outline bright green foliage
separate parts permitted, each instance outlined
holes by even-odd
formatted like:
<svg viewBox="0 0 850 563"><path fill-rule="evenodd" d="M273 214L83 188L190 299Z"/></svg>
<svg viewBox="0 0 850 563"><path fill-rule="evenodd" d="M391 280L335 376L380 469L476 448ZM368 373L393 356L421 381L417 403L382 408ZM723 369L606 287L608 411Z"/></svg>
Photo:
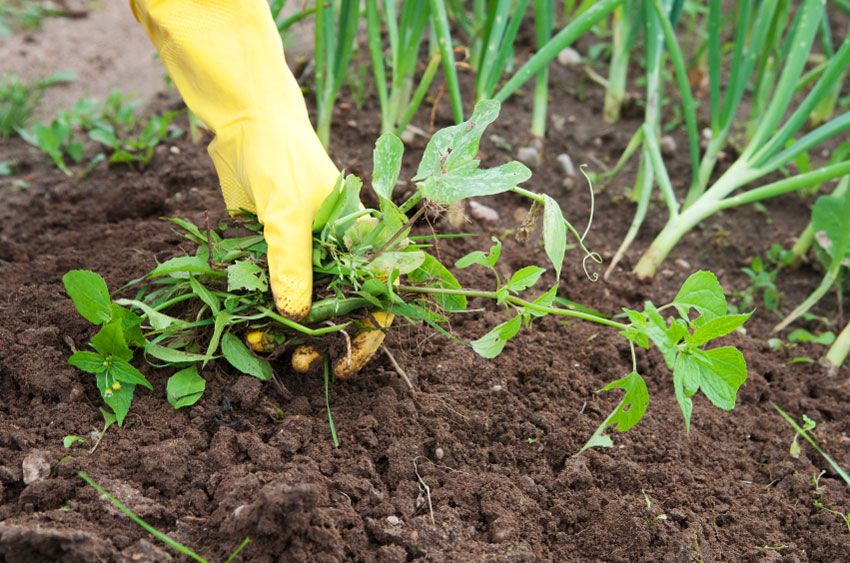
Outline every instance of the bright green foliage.
<svg viewBox="0 0 850 563"><path fill-rule="evenodd" d="M169 378L166 389L168 402L176 409L196 403L201 397L205 389L205 380L199 375L195 366L191 366L177 372Z"/></svg>
<svg viewBox="0 0 850 563"><path fill-rule="evenodd" d="M17 31L39 29L44 19L48 17L58 17L70 15L68 13L57 8L57 3L40 0L4 0L0 5L0 37L8 36Z"/></svg>
<svg viewBox="0 0 850 563"><path fill-rule="evenodd" d="M610 436L603 434L604 430L611 424L619 431L624 432L635 426L640 420L646 411L649 403L649 395L645 382L637 372L633 371L628 376L610 383L598 391L607 391L619 387L625 391L624 397L614 410L597 429L588 441L576 455L592 447L612 447L613 443Z"/></svg>
<svg viewBox="0 0 850 563"><path fill-rule="evenodd" d="M52 74L34 83L23 83L17 76L9 74L0 77L0 138L7 138L14 134L19 129L23 128L40 102L46 89L52 85L74 80L75 74L69 71L60 71Z"/></svg>

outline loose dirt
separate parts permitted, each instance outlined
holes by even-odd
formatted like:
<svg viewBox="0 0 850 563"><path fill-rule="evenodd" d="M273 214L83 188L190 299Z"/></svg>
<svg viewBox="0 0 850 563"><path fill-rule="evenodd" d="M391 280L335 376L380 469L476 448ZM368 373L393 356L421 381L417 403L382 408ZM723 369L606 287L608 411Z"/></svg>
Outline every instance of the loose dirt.
<svg viewBox="0 0 850 563"><path fill-rule="evenodd" d="M214 360L202 371L209 384L201 402L177 412L164 400L168 373L137 363L156 389L138 392L124 428L110 428L95 452L61 446L66 434L86 435L102 426L101 402L92 378L65 363L73 348L82 348L93 332L64 293L60 277L72 268L98 271L113 289L150 271L156 262L191 251L161 216L181 216L200 224L225 215L214 172L203 147L184 140L160 149L147 171L100 167L86 179L71 179L28 154L19 176L31 184L26 190L3 186L0 199L0 559L10 562L65 561L163 561L167 550L76 476L83 470L152 525L214 561L222 561L248 536L242 561L613 561L850 561L850 534L844 521L812 505L815 499L840 512L850 511L850 495L841 480L805 442L799 460L788 456L793 432L770 406L773 401L798 419L805 412L819 423L813 435L841 466L850 469L850 393L847 368L830 380L816 362L824 348L806 345L774 352L766 343L775 315L761 307L742 333L725 340L745 352L750 372L733 412L722 411L696 397L691 435L686 434L664 360L655 352L638 351L638 369L647 382L652 400L644 420L631 432L613 435L614 447L573 456L621 398L619 392L594 392L632 369L628 344L609 328L545 318L510 342L499 359L484 361L463 345L417 327L395 327L387 344L416 386L412 393L382 355L356 378L331 385L330 402L341 445L332 447L321 380L293 375L284 357L273 365L291 396ZM788 243L805 224L809 202L794 195L767 203L767 215L749 208L721 213L684 239L651 283L638 283L622 268L607 282L591 283L582 272L579 252L571 251L559 294L607 313L671 301L684 278L697 269L713 269L729 292L747 285L740 269L775 242ZM545 153L528 187L553 195L581 231L588 216L589 197L582 181L565 189L555 156L567 151L576 163L613 162L638 122L602 123L600 92L573 70L553 70L552 115ZM467 230L487 236L443 242L438 249L445 263L488 244L490 233L504 237L503 272L547 260L537 239L521 246L510 235L522 218L523 200L503 195L481 201L500 212L497 224L469 223ZM362 112L344 104L336 117L331 152L338 166L369 178L377 112L370 100ZM588 246L610 259L635 209L622 195L634 168L599 193ZM495 166L511 156L489 139L491 133L517 144L528 125L530 97L510 99L482 146L484 165ZM780 276L785 312L817 286L820 274L812 265ZM451 330L465 341L480 336L505 316L490 308L453 319ZM658 204L623 267L629 267L667 217ZM49 475L25 486L21 469L24 461L50 465ZM409 148L403 178L410 178L425 141L417 139ZM462 283L482 287L488 280L472 269L462 271ZM673 170L677 189L688 177L684 153ZM27 154L19 140L0 146L0 156ZM834 302L827 299L816 313L835 317ZM435 124L446 125L450 116L443 100ZM443 219L435 219L436 230L453 230ZM794 357L812 358L814 363L790 363ZM816 489L811 479L825 469Z"/></svg>

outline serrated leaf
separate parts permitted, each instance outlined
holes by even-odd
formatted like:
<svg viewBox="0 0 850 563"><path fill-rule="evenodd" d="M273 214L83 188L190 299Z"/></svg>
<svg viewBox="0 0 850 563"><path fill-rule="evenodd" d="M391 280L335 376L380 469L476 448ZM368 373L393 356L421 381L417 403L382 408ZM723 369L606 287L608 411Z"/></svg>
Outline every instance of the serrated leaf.
<svg viewBox="0 0 850 563"><path fill-rule="evenodd" d="M622 388L625 392L624 397L614 410L600 425L588 441L576 455L581 453L591 447L611 447L613 444L610 436L604 434L606 427L612 425L619 431L624 432L632 428L639 422L646 411L649 403L649 395L645 382L638 373L633 371L627 376L610 383L598 391L600 392L610 390L616 387Z"/></svg>
<svg viewBox="0 0 850 563"><path fill-rule="evenodd" d="M545 252L553 265L555 269L556 278L560 278L561 271L566 249L566 241L567 229L564 220L561 208L555 200L549 196L544 194L543 226L542 229Z"/></svg>
<svg viewBox="0 0 850 563"><path fill-rule="evenodd" d="M545 271L545 269L531 265L523 268L514 273L507 284L507 288L511 291L518 293L534 285Z"/></svg>
<svg viewBox="0 0 850 563"><path fill-rule="evenodd" d="M107 358L103 355L87 351L77 351L68 360L69 364L83 371L94 374L100 373L106 371L107 365L104 364Z"/></svg>
<svg viewBox="0 0 850 563"><path fill-rule="evenodd" d="M501 250L501 242L494 236L492 240L494 244L486 255L483 251L473 251L456 261L455 267L461 269L468 267L474 264L476 264L491 268L494 267L500 256Z"/></svg>
<svg viewBox="0 0 850 563"><path fill-rule="evenodd" d="M557 294L558 286L557 284L534 300L532 303L544 307L552 307L554 303ZM538 317L546 316L548 313L536 311L532 309L527 309L527 312L532 315Z"/></svg>
<svg viewBox="0 0 850 563"><path fill-rule="evenodd" d="M735 406L737 390L746 381L747 375L746 362L742 353L737 349L730 347L721 347L705 351L711 362L702 373L701 390L714 405L725 410L732 410Z"/></svg>
<svg viewBox="0 0 850 563"><path fill-rule="evenodd" d="M423 263L415 270L408 274L408 278L414 282L431 287L438 287L448 289L461 289L461 285L449 270L432 256L426 253ZM466 297L462 295L441 295L437 294L432 296L435 301L445 310L451 312L462 311L466 309L467 305Z"/></svg>
<svg viewBox="0 0 850 563"><path fill-rule="evenodd" d="M126 383L136 385L141 385L153 391L152 386L141 372L140 372L128 362L122 358L114 357L109 368L109 374L116 380L122 383Z"/></svg>
<svg viewBox="0 0 850 563"><path fill-rule="evenodd" d="M676 345L682 335L679 327L674 328L670 327L651 302L646 302L644 312L647 320L642 330L657 347L662 354L668 367L672 370L678 349Z"/></svg>
<svg viewBox="0 0 850 563"><path fill-rule="evenodd" d="M693 323L699 326L715 318L726 315L727 309L727 302L722 289L715 275L708 271L700 271L693 274L684 282L672 304L674 305L683 317L687 318L689 310L693 308L702 316Z"/></svg>
<svg viewBox="0 0 850 563"><path fill-rule="evenodd" d="M373 152L373 167L372 186L379 198L391 200L393 190L398 180L401 167L404 149L402 141L395 135L391 133L386 133L379 138Z"/></svg>
<svg viewBox="0 0 850 563"><path fill-rule="evenodd" d="M254 376L262 380L268 380L272 379L272 371L269 363L265 360L257 357L253 355L241 340L230 332L225 332L221 339L221 351L226 360L235 368L243 373Z"/></svg>
<svg viewBox="0 0 850 563"><path fill-rule="evenodd" d="M258 265L249 260L241 260L227 267L227 291L243 290L265 292L268 288L268 282L266 274Z"/></svg>
<svg viewBox="0 0 850 563"><path fill-rule="evenodd" d="M521 327L522 320L522 316L517 316L512 319L504 323L499 324L486 334L478 339L470 343L474 351L483 357L489 359L494 358L502 352L507 341L518 333Z"/></svg>
<svg viewBox="0 0 850 563"><path fill-rule="evenodd" d="M62 278L66 291L73 301L78 312L91 323L96 324L107 322L112 319L111 303L108 288L102 277L93 272L85 270L73 270L66 273Z"/></svg>
<svg viewBox="0 0 850 563"><path fill-rule="evenodd" d="M206 386L206 381L198 373L196 368L192 366L179 371L173 374L168 380L166 389L168 402L176 409L195 404L201 398Z"/></svg>
<svg viewBox="0 0 850 563"><path fill-rule="evenodd" d="M689 339L689 343L695 346L700 346L712 340L726 335L734 331L745 323L750 318L751 313L747 314L727 315L715 318L705 323L694 331Z"/></svg>
<svg viewBox="0 0 850 563"><path fill-rule="evenodd" d="M91 344L101 355L106 356L112 355L125 360L130 360L133 355L124 338L120 320L115 320L103 326L98 333L91 338Z"/></svg>

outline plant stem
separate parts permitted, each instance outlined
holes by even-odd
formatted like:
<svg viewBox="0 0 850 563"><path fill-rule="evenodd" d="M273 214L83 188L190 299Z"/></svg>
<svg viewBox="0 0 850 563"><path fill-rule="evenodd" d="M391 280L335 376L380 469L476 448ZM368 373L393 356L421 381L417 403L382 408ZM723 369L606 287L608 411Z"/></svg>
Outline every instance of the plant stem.
<svg viewBox="0 0 850 563"><path fill-rule="evenodd" d="M533 303L514 296L508 296L504 302L542 313L574 317L623 330L628 329L628 325L587 313L552 307L548 307ZM497 299L497 292L478 290L457 289L421 286L398 285L397 290L403 292L443 295L456 295L468 297L478 297L495 300Z"/></svg>
<svg viewBox="0 0 850 563"><path fill-rule="evenodd" d="M847 323L836 339L830 347L823 361L829 370L831 375L835 374L847 357L850 352L850 323Z"/></svg>

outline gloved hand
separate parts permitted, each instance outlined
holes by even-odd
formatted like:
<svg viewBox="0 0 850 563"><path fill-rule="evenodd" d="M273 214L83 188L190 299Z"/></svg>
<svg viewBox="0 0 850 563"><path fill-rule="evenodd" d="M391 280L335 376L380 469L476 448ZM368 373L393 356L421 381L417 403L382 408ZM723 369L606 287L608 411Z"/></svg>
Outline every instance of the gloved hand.
<svg viewBox="0 0 850 563"><path fill-rule="evenodd" d="M278 311L287 318L298 321L309 312L312 294L312 221L317 210L340 174L321 144L311 124L301 90L285 62L281 41L265 0L129 0L134 13L151 38L166 69L188 106L216 136L208 150L217 170L227 209L257 212L268 244L269 279ZM382 329L363 331L352 340L352 354L335 362L334 372L339 378L353 375L371 358L385 337ZM307 345L294 353L293 366L303 365L305 358L318 358L318 353ZM381 328L389 325L393 315L374 314Z"/></svg>
<svg viewBox="0 0 850 563"><path fill-rule="evenodd" d="M245 209L257 213L268 244L269 278L277 309L285 317L299 321L309 312L312 292L312 220L322 201L333 187L339 173L321 144L310 122L303 96L285 61L281 41L265 0L131 0L131 7L151 38L169 74L187 105L216 135L208 150L219 176L226 205L231 210Z"/></svg>

